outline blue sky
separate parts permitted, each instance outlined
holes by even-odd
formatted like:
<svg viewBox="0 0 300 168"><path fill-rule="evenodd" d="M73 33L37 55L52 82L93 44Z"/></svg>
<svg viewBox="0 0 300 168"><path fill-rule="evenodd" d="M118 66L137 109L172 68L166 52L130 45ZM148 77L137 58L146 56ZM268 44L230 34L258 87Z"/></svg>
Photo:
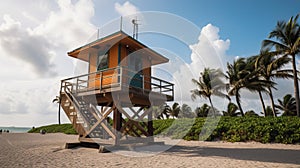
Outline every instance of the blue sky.
<svg viewBox="0 0 300 168"><path fill-rule="evenodd" d="M259 53L261 42L275 26L278 20L287 20L298 13L300 8L300 2L296 0L281 1L277 0L267 1L252 0L245 1L231 0L223 1L219 0L203 1L155 0L149 1L133 0L129 1L119 0L39 0L12 0L1 2L0 9L0 92L0 126L35 126L57 123L57 105L52 103L52 99L58 94L60 80L81 73L87 73L86 65L68 57L66 53L94 39L98 28L108 30L112 28L106 25L114 20L114 28L109 31L118 30L120 15L127 19L128 23L124 23L124 27L131 33L131 26L130 21L136 11L142 13L139 18L147 20L140 25L141 33L139 40L169 57L170 63L158 67L158 69L167 72L172 76L177 88L176 95L177 101L196 107L207 100L190 101L189 90L194 87L189 83L192 78L196 78L205 65L220 68L228 61L232 61L237 56L250 56ZM256 95L245 92L242 98L242 104L245 110L249 109L260 110L260 105ZM280 89L275 94L276 99L287 93L292 93L292 81L278 81ZM216 104L221 104L218 108L223 109L227 102L213 98ZM159 16L148 20L150 14L145 11L151 11ZM63 121L68 122L67 117L63 115ZM86 67L81 69L77 73L77 67ZM126 17L127 13L133 15ZM155 32L145 33L150 30ZM268 105L268 97L265 97Z"/></svg>
<svg viewBox="0 0 300 168"><path fill-rule="evenodd" d="M269 32L274 28L277 21L280 20L286 20L300 12L300 2L297 0L289 0L285 1L279 0L266 1L256 0L247 0L242 1L238 0L228 0L224 1L220 0L213 0L209 1L203 0L192 1L172 0L163 0L165 1L157 0L148 1L132 0L131 3L136 6L142 11L160 11L173 13L189 20L199 27L202 27L210 23L220 28L220 36L225 39L229 38L231 42L231 46L227 53L230 55L240 55L246 56L256 54L259 50L261 41L266 38ZM94 5L99 6L99 10L94 11L96 16L93 20L94 24L101 26L102 22L99 23L98 18L102 21L106 22L113 18L118 17L118 14L110 15L113 17L103 17L103 13L109 13L109 9L104 6L116 2L123 3L126 1L97 1Z"/></svg>

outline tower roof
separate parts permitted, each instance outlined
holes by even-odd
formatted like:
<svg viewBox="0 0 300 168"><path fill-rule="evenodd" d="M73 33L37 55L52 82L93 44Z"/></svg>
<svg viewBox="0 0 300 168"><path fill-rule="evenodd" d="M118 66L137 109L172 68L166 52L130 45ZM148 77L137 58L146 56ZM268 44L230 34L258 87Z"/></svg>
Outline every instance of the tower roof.
<svg viewBox="0 0 300 168"><path fill-rule="evenodd" d="M85 61L89 62L89 53L95 51L103 50L107 50L117 43L121 43L122 45L129 46L135 51L142 50L141 52L147 54L151 59L151 65L155 65L168 62L170 60L169 59L148 47L130 36L122 31L117 32L102 38L80 47L72 51L68 52L68 55L75 58Z"/></svg>

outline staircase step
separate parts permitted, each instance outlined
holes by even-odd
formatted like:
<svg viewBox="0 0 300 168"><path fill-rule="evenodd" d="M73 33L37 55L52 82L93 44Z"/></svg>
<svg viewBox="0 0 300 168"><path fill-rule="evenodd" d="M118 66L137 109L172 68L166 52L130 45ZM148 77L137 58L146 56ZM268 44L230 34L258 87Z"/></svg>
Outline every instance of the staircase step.
<svg viewBox="0 0 300 168"><path fill-rule="evenodd" d="M70 115L74 115L74 116L78 114L75 112L70 112Z"/></svg>
<svg viewBox="0 0 300 168"><path fill-rule="evenodd" d="M65 107L70 106L70 102L68 102L64 104Z"/></svg>
<svg viewBox="0 0 300 168"><path fill-rule="evenodd" d="M78 121L77 119L76 124L84 124L84 121Z"/></svg>
<svg viewBox="0 0 300 168"><path fill-rule="evenodd" d="M70 120L73 124L75 124L74 126L75 128L80 130L81 131L80 129L85 129L85 131L90 130L91 127L95 125L98 121L98 117L95 117L95 113L96 115L98 108L97 110L93 109L93 105L85 102L82 98L83 97L77 97L73 95L71 98L72 94L70 97L66 97L63 102L62 105L64 105ZM96 129L90 134L94 137L98 137L102 136L105 132L105 130L100 126L102 125L98 125ZM73 123L73 121L75 122L76 119L76 123ZM70 98L72 99L67 99Z"/></svg>

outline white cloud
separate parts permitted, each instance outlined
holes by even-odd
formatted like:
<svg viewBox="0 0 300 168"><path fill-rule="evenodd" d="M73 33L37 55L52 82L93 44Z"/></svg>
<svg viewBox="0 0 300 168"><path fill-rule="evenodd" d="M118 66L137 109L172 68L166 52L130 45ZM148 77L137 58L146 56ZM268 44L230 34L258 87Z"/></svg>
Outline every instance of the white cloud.
<svg viewBox="0 0 300 168"><path fill-rule="evenodd" d="M52 101L58 93L59 89L59 84L60 76L55 78L41 79L37 80L19 81L11 81L8 85L2 84L0 85L3 90L1 92L3 93L0 99L1 110L0 111L0 124L22 126L41 125L48 124L57 122L57 104L52 102ZM67 117L62 117L64 122L69 122L65 118ZM64 116L64 114L61 115Z"/></svg>
<svg viewBox="0 0 300 168"><path fill-rule="evenodd" d="M198 42L196 44L190 45L190 49L192 50L191 59L192 60L191 67L193 71L194 72L198 72L202 71L204 67L217 68L224 69L223 65L226 56L226 52L229 48L230 44L230 40L228 39L224 40L220 39L219 32L219 28L210 24L209 24L202 28L202 29L200 34L198 38Z"/></svg>
<svg viewBox="0 0 300 168"><path fill-rule="evenodd" d="M94 8L92 0L66 1L59 0L58 2L44 3L39 4L48 11L38 16L36 15L40 9L22 8L21 15L17 15L7 11L2 20L0 18L0 65L3 69L0 73L1 79L0 90L3 94L0 97L0 121L1 125L29 126L34 125L41 125L53 123L57 123L57 104L51 103L53 98L58 94L60 81L61 79L71 75L73 68L72 59L66 55L67 52L85 43L92 33L96 31L95 26L90 22L94 14ZM62 110L63 121L68 122ZM56 72L57 76L53 76Z"/></svg>
<svg viewBox="0 0 300 168"><path fill-rule="evenodd" d="M126 1L122 6L121 4L117 2L116 4L115 2L115 10L122 16L132 15L138 13L139 11L139 9L137 7L130 3L131 2Z"/></svg>
<svg viewBox="0 0 300 168"><path fill-rule="evenodd" d="M74 48L74 46L78 46L85 42L84 40L88 39L92 33L96 32L96 28L91 22L91 20L94 15L94 9L93 4L91 0L81 0L74 4L69 0L59 0L58 3L59 10L50 12L50 14L46 20L37 27L33 29L33 33L45 36L53 43L58 46L61 45L69 50Z"/></svg>
<svg viewBox="0 0 300 168"><path fill-rule="evenodd" d="M95 26L90 22L94 14L93 2L89 0L81 0L73 4L69 1L58 1L58 10L50 11L46 17L40 24L35 27L26 27L19 21L6 14L3 17L3 22L0 26L0 46L2 59L6 59L4 55L9 56L16 59L10 61L18 62L22 61L30 70L28 70L29 74L40 77L51 76L55 75L57 72L54 60L57 64L57 59L54 58L58 55L65 55L66 52L76 47L85 42L89 37L96 30ZM30 16L30 20L36 20L32 14L31 16L30 10L21 12L26 15L26 17Z"/></svg>
<svg viewBox="0 0 300 168"><path fill-rule="evenodd" d="M54 65L51 58L52 56L50 48L51 48L51 44L43 36L35 35L31 33L27 30L23 29L20 22L14 20L8 15L4 15L4 22L0 26L0 46L3 51L5 51L6 55L15 58L24 62L28 64L32 67L33 72L40 76L49 75L51 76L55 74L53 70Z"/></svg>
<svg viewBox="0 0 300 168"><path fill-rule="evenodd" d="M202 72L205 67L215 68L219 68L223 70L223 66L226 55L226 51L229 49L230 43L230 39L222 40L219 35L219 28L210 24L203 27L198 38L198 42L189 46L192 52L190 57L192 62L188 64L189 63L173 63L174 59L171 59L170 65L173 65L173 70L176 64L176 71L173 75L175 80L175 97L176 95L175 101L181 101L188 104L193 107L199 106L199 102L206 102L206 100L201 98L194 101L191 100L191 90L195 89L195 85L190 80L194 78L198 80L200 72ZM223 109L225 100L227 104L227 100L217 98L213 97L217 105L215 106L220 108L218 109Z"/></svg>

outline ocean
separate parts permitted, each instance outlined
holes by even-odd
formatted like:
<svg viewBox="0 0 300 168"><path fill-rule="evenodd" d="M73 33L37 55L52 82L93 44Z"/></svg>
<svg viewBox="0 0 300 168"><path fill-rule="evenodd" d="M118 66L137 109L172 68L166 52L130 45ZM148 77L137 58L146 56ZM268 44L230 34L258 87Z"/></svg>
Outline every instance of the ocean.
<svg viewBox="0 0 300 168"><path fill-rule="evenodd" d="M0 127L0 131L2 128L2 131L7 130L9 130L10 133L25 133L31 129L32 128L26 127Z"/></svg>

